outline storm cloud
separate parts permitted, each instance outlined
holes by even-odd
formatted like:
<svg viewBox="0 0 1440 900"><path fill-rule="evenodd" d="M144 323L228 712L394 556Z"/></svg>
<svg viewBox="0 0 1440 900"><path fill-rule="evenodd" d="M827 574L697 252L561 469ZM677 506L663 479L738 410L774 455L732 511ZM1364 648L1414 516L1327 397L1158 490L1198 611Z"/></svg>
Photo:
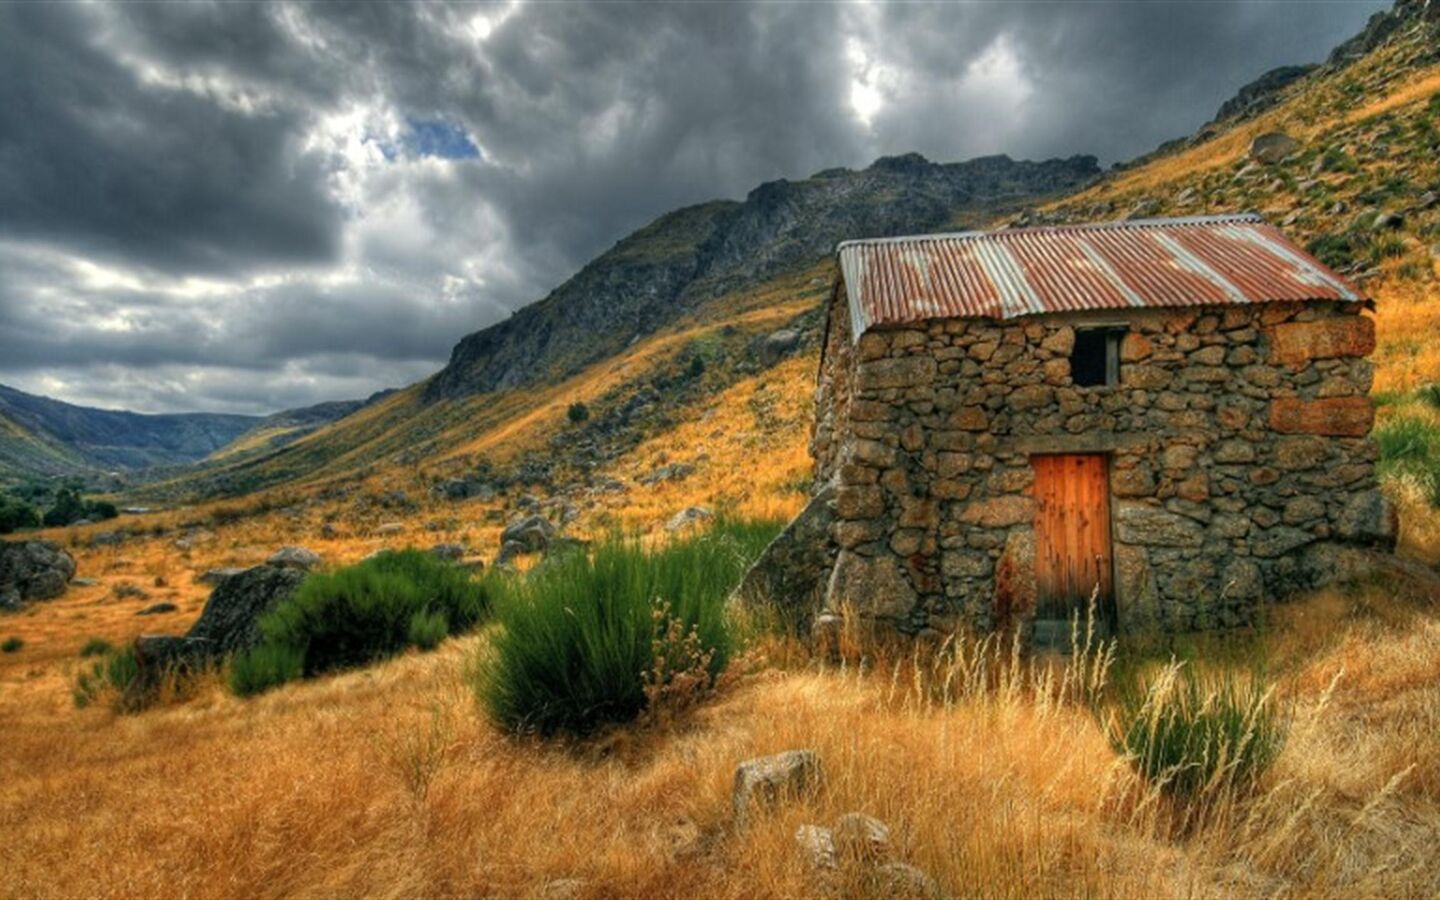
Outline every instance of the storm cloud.
<svg viewBox="0 0 1440 900"><path fill-rule="evenodd" d="M905 3L437 4L70 3L0 4L0 382L80 403L154 411L265 412L413 382L440 367L454 341L539 298L630 230L679 205L744 194L758 183L915 150L943 162L997 152L1030 159L1092 152L1108 162L1129 158L1200 125L1241 85L1275 65L1318 60L1384 5L1383 0L1348 2L1154 2Z"/></svg>

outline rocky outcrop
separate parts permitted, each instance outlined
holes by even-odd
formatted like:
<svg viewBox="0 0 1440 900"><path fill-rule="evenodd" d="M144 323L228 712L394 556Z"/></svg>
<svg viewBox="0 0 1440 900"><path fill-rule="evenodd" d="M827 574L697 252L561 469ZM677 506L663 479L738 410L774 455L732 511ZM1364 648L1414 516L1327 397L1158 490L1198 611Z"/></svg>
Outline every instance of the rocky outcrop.
<svg viewBox="0 0 1440 900"><path fill-rule="evenodd" d="M1253 160L1268 165L1277 164L1301 149L1301 143L1283 132L1269 132L1252 139L1248 154Z"/></svg>
<svg viewBox="0 0 1440 900"><path fill-rule="evenodd" d="M1276 104L1285 88L1314 70L1316 65L1287 65L1268 70L1259 77L1243 86L1218 109L1213 121L1217 122L1253 116Z"/></svg>
<svg viewBox="0 0 1440 900"><path fill-rule="evenodd" d="M305 572L297 568L261 565L224 579L211 594L199 618L185 636L194 648L201 648L218 655L226 655L257 645L262 637L259 627L259 619L278 604L291 596L305 578Z"/></svg>
<svg viewBox="0 0 1440 900"><path fill-rule="evenodd" d="M835 487L828 484L814 495L803 510L766 548L745 575L736 591L736 597L743 602L768 605L777 611L786 624L803 634L810 629L814 617L820 607L835 560L836 550L831 534L835 519L834 507Z"/></svg>
<svg viewBox="0 0 1440 900"><path fill-rule="evenodd" d="M18 609L29 601L54 599L62 595L76 572L76 565L72 556L53 542L36 540L0 542L0 611Z"/></svg>
<svg viewBox="0 0 1440 900"><path fill-rule="evenodd" d="M997 201L1014 202L1078 185L1101 174L1095 157L1081 156L1037 162L1015 161L1001 155L952 164L935 164L916 154L881 159L863 171L831 170L801 181L773 181L755 188L743 202L717 201L672 212L627 237L541 301L522 308L506 320L465 338L455 347L448 365L426 385L425 399L452 398L539 382L618 353L634 339L654 332L722 292L753 285L829 254L838 241L860 235L879 236L935 230L953 221L958 210L991 208Z"/></svg>

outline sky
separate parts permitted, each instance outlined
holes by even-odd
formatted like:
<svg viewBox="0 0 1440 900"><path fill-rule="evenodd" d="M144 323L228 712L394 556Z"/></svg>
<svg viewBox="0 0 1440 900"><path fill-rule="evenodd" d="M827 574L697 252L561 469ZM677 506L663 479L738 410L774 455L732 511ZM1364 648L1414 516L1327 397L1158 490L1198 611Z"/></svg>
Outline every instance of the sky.
<svg viewBox="0 0 1440 900"><path fill-rule="evenodd" d="M758 184L913 151L944 162L997 153L1035 159L1091 152L1107 163L1130 158L1198 127L1239 87L1274 65L1318 61L1388 3L1257 0L905 4L798 2L391 4L0 2L0 383L81 404L146 412L207 411L259 414L411 384L441 368L456 340L543 296L627 233L673 208L718 197L740 198Z"/></svg>

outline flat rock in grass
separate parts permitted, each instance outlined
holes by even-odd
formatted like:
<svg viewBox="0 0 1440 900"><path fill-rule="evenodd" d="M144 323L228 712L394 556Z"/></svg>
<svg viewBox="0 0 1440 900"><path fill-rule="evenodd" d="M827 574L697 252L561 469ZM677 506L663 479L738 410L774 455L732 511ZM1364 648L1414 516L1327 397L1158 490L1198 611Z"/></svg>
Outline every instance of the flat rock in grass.
<svg viewBox="0 0 1440 900"><path fill-rule="evenodd" d="M934 900L947 896L938 883L927 873L915 866L901 862L891 862L877 866L872 872L872 877L876 891L875 896L905 900Z"/></svg>
<svg viewBox="0 0 1440 900"><path fill-rule="evenodd" d="M752 806L772 806L784 798L799 796L816 788L821 778L819 756L813 749L794 750L741 762L736 770L732 798L736 825L742 828L747 826Z"/></svg>
<svg viewBox="0 0 1440 900"><path fill-rule="evenodd" d="M891 848L890 829L884 822L874 817L856 812L851 812L839 817L833 831L836 846L839 852L848 858L868 860L878 860L888 856Z"/></svg>
<svg viewBox="0 0 1440 900"><path fill-rule="evenodd" d="M677 532L699 524L713 518L713 513L709 508L701 506L692 506L678 512L667 522L666 529L672 532Z"/></svg>
<svg viewBox="0 0 1440 900"><path fill-rule="evenodd" d="M405 527L403 523L397 522L388 522L378 526L376 530L376 534L382 536L391 536L400 534L405 531Z"/></svg>
<svg viewBox="0 0 1440 900"><path fill-rule="evenodd" d="M274 567L292 568L303 571L308 571L320 565L322 561L320 555L306 548L297 546L286 546L279 549L267 559L267 565Z"/></svg>
<svg viewBox="0 0 1440 900"><path fill-rule="evenodd" d="M258 622L261 616L294 593L306 576L300 569L261 564L222 581L211 594L199 618L185 637L206 640L217 654L229 654L259 644L261 637Z"/></svg>
<svg viewBox="0 0 1440 900"><path fill-rule="evenodd" d="M430 551L434 555L442 560L453 561L458 560L466 556L468 552L467 548L463 544L457 543L441 543L433 546Z"/></svg>
<svg viewBox="0 0 1440 900"><path fill-rule="evenodd" d="M833 870L838 868L839 856L834 835L831 830L817 825L808 824L799 826L795 833L795 839L807 864L812 868L819 870Z"/></svg>
<svg viewBox="0 0 1440 900"><path fill-rule="evenodd" d="M178 608L175 603L167 602L161 602L145 607L136 613L137 616L147 616L164 614L176 611Z"/></svg>

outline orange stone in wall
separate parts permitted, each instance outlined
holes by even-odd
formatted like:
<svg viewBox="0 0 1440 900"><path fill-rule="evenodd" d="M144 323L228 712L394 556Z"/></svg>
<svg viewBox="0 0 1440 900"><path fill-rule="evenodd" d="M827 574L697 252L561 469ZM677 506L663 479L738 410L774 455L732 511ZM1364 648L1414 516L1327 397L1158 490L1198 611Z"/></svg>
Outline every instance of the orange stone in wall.
<svg viewBox="0 0 1440 900"><path fill-rule="evenodd" d="M1360 315L1351 315L1306 322L1292 322L1275 325L1271 331L1271 361L1288 364L1302 364L1314 359L1366 356L1376 348L1374 320Z"/></svg>
<svg viewBox="0 0 1440 900"><path fill-rule="evenodd" d="M1375 416L1369 397L1347 397L1312 400L1287 397L1273 400L1270 407L1270 427L1278 433L1362 437L1369 433Z"/></svg>

